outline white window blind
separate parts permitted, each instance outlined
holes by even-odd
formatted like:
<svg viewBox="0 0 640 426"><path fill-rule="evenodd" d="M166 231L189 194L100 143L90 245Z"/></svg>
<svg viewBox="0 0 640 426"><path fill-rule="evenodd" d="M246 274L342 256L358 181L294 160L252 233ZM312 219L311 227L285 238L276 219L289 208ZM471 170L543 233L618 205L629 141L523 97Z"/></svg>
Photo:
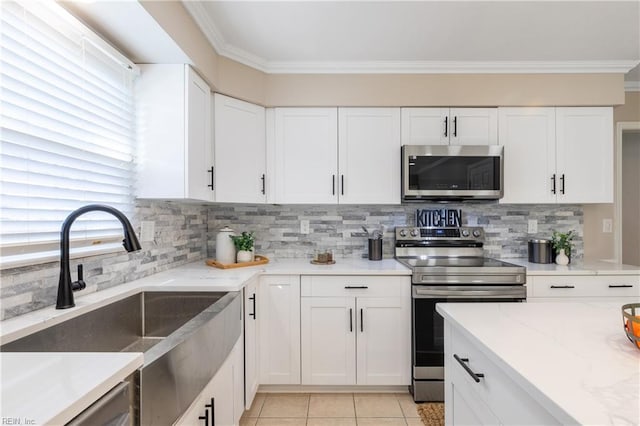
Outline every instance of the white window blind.
<svg viewBox="0 0 640 426"><path fill-rule="evenodd" d="M62 223L69 213L79 207L93 203L106 204L121 210L130 218L133 211L134 129L133 81L136 71L135 66L53 1L48 2L32 1L16 2L2 0L1 4L0 44L0 130L1 134L0 159L0 232L3 264L14 256L31 255L57 249ZM122 226L113 216L103 213L92 213L81 216L71 228L72 246L88 246L122 239Z"/></svg>

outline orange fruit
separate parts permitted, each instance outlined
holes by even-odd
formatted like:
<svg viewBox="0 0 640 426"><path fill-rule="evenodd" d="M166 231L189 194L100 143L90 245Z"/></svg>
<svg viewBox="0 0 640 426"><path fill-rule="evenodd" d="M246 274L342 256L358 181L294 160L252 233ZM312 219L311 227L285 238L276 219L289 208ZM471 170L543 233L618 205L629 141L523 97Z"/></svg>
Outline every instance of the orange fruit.
<svg viewBox="0 0 640 426"><path fill-rule="evenodd" d="M635 316L635 318L639 321L630 321L628 318L626 321L625 328L627 332L635 336L636 337L640 338L640 321L640 316ZM640 349L640 341L635 341L635 343Z"/></svg>

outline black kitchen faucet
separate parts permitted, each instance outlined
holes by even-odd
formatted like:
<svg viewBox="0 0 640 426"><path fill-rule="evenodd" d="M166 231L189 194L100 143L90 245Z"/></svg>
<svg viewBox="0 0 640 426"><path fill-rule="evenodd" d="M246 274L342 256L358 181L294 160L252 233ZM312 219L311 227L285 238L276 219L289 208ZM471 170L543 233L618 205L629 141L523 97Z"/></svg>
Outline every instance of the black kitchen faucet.
<svg viewBox="0 0 640 426"><path fill-rule="evenodd" d="M57 296L56 309L67 309L75 306L73 292L84 289L86 285L83 280L82 273L82 265L78 265L78 281L72 282L70 273L69 256L69 236L72 223L82 214L92 211L101 211L112 214L121 222L124 232L123 246L129 252L140 250L141 246L129 221L123 213L111 206L94 204L82 207L72 212L64 221L61 229L60 262L60 273Z"/></svg>

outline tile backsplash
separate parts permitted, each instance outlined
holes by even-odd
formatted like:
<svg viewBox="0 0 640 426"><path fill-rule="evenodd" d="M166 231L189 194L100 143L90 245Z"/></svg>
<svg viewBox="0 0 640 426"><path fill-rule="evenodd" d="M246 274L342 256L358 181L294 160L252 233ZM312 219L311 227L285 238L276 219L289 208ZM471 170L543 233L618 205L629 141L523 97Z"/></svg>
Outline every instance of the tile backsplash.
<svg viewBox="0 0 640 426"><path fill-rule="evenodd" d="M393 231L396 226L414 225L416 208L440 209L444 206L426 204L346 206L338 205L264 205L230 204L203 205L173 202L138 200L132 222L137 232L141 220L155 221L155 242L142 242L143 250L132 253L124 252L72 260L71 265L73 278L78 262L83 264L88 287L81 294L86 294L137 279L187 263L215 256L215 238L219 229L226 225L231 226L237 233L244 230L256 232L256 252L272 258L310 258L315 248L330 248L336 257L363 258L367 257L367 238L362 226L369 228L379 225L385 225L383 258L393 257ZM581 258L583 251L583 211L580 205L554 205L446 204L447 209L462 209L462 224L483 226L486 232L485 253L491 257L527 257L527 239L550 237L552 230L565 231L572 229L576 231L574 258ZM0 271L0 319L6 319L31 311L55 304L59 271L59 261ZM534 235L527 233L527 221L537 219L539 232ZM310 234L300 234L300 220L309 220Z"/></svg>
<svg viewBox="0 0 640 426"><path fill-rule="evenodd" d="M362 226L369 228L376 225L385 225L383 257L393 257L394 247L394 227L405 225L415 225L415 213L418 208L441 209L443 204L432 205L418 204L352 206L330 205L264 205L222 204L209 207L208 220L209 233L208 254L215 257L215 235L219 229L227 225L237 232L254 231L256 235L256 252L273 258L308 258L316 248L328 248L333 250L336 257L367 258L367 238ZM564 231L575 230L577 234L575 241L575 258L581 257L583 250L582 232L583 228L583 212L581 206L569 205L504 205L494 204L446 204L447 209L462 209L462 225L483 226L486 235L485 252L488 257L527 257L527 241L531 238L550 238L553 230ZM538 220L538 234L527 234L528 220ZM310 234L300 234L300 220L309 220Z"/></svg>
<svg viewBox="0 0 640 426"><path fill-rule="evenodd" d="M122 252L71 260L72 280L76 278L76 265L82 263L84 267L84 278L88 286L77 295L98 291L197 260L202 259L206 256L207 226L207 217L208 207L192 204L142 200L137 200L132 224L138 233L141 220L155 220L155 242L142 242L142 250L130 253ZM59 277L59 261L46 263L0 271L0 318L5 319L55 304Z"/></svg>

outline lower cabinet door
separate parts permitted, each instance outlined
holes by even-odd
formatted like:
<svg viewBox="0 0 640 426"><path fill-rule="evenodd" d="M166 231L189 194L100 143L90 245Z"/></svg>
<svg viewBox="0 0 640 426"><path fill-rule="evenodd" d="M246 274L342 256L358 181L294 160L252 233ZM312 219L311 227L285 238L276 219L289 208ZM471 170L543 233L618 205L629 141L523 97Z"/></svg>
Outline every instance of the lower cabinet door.
<svg viewBox="0 0 640 426"><path fill-rule="evenodd" d="M260 384L300 384L300 277L296 275L275 275L261 277L258 294L258 314L260 319L258 323L260 342Z"/></svg>
<svg viewBox="0 0 640 426"><path fill-rule="evenodd" d="M258 320L262 315L258 312L257 289L257 279L252 281L245 287L244 292L245 301L244 318L245 356L244 362L245 364L245 393L244 400L246 409L250 408L257 391L259 384L259 359L258 350L259 346L258 325Z"/></svg>
<svg viewBox="0 0 640 426"><path fill-rule="evenodd" d="M301 302L302 370L302 385L356 385L356 350L355 346L356 318L355 299L351 297L302 297Z"/></svg>
<svg viewBox="0 0 640 426"><path fill-rule="evenodd" d="M497 417L479 398L475 396L471 390L464 386L458 386L454 383L450 383L451 388L452 401L445 402L452 405L450 412L453 418L451 419L446 418L444 422L448 425L497 425L502 424Z"/></svg>
<svg viewBox="0 0 640 426"><path fill-rule="evenodd" d="M411 320L410 297L359 298L356 303L357 313L357 384L362 385L410 385L411 357Z"/></svg>

